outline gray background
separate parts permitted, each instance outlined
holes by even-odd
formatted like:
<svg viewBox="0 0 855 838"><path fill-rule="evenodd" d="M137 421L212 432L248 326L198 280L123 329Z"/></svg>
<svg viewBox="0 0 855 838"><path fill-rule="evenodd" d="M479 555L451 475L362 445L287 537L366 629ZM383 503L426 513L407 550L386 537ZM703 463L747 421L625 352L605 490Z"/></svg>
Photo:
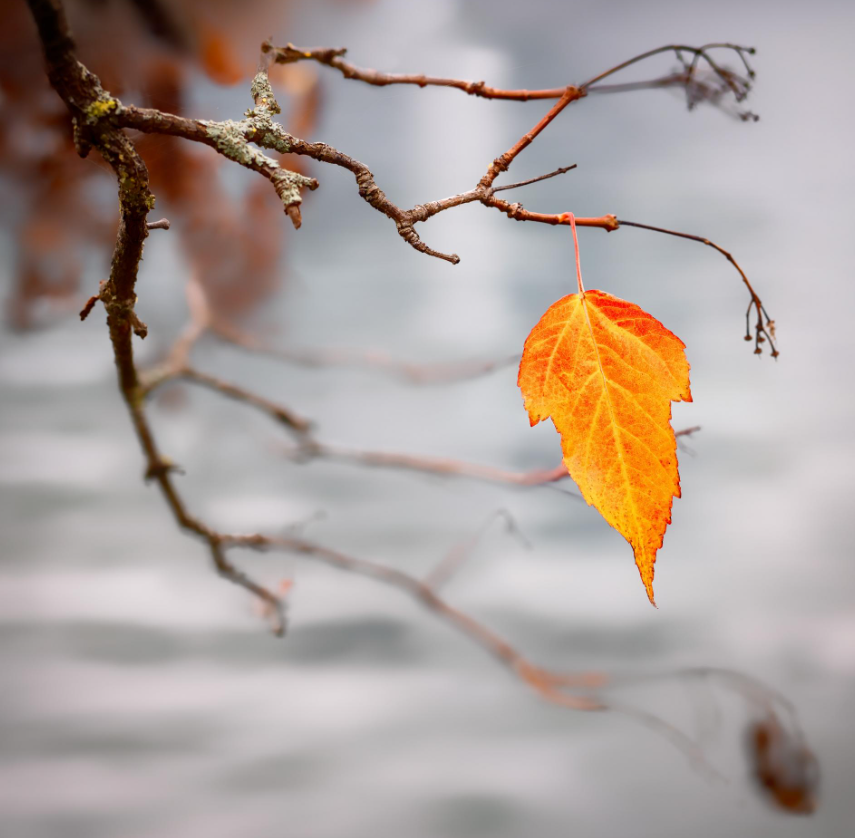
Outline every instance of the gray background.
<svg viewBox="0 0 855 838"><path fill-rule="evenodd" d="M741 338L746 294L726 260L698 245L635 230L580 232L585 282L640 304L687 341L695 402L675 408L675 427L704 426L680 461L683 490L657 566L657 612L647 604L628 546L591 508L563 494L321 464L297 466L278 457L276 428L244 409L194 391L186 409L154 411L165 451L184 465L192 508L224 528L273 530L323 509L309 534L329 545L415 571L426 568L498 507L510 510L534 547L528 552L494 526L448 594L541 661L559 667L654 673L680 666L719 665L754 673L791 697L824 768L823 800L812 820L788 819L767 809L748 788L739 746L742 718L726 697L718 742L708 748L731 782L709 783L664 739L620 714L577 715L542 704L481 652L393 590L286 557L239 557L269 582L294 575L290 636L280 643L266 635L244 594L213 576L202 548L177 532L160 497L141 482L142 460L118 395L101 314L25 336L0 331L0 667L0 813L4 835L122 836L633 835L847 836L853 833L855 627L853 554L852 235L852 3L735 3L387 2L360 6L304 2L281 28L272 7L256 39L349 46L352 61L392 71L432 72L513 87L551 86L582 79L653 45L728 40L757 46L756 124L743 124L707 107L688 114L678 93L654 91L591 98L570 107L513 169L514 180L576 161L580 170L519 193L528 208L622 217L705 234L737 255L779 324L781 359L755 358ZM290 345L374 347L414 361L500 356L516 352L545 307L574 288L568 231L516 223L478 206L459 208L419 228L430 245L462 255L458 268L418 255L400 242L388 221L362 204L347 173L315 167L323 186L305 207L303 230L289 235L288 290L264 315ZM322 438L359 447L448 456L517 469L553 466L559 442L550 426L529 429L511 368L473 382L423 390L357 371L306 372L210 346L197 357L204 368L252 385L317 419ZM316 135L367 163L392 199L404 206L465 190L544 111L544 105L474 101L454 91L364 87L326 72L326 105ZM150 239L139 287L139 311L152 330L141 354L155 358L182 322L184 265L168 232ZM240 117L248 96L198 83L194 113L212 118ZM684 685L670 682L636 698L672 721L692 723ZM673 67L668 57L639 70L637 79ZM5 236L2 281L9 287L11 240Z"/></svg>

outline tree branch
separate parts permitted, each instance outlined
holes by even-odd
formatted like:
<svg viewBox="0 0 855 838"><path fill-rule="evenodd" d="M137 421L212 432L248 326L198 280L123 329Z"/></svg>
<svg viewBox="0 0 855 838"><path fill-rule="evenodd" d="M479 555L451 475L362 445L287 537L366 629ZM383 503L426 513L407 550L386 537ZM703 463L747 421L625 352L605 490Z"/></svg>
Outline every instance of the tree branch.
<svg viewBox="0 0 855 838"><path fill-rule="evenodd" d="M218 553L219 542L216 534L188 513L172 480L174 465L160 454L142 405L144 394L139 381L134 360L132 336L145 337L146 330L134 311L136 300L135 287L145 240L148 235L146 217L154 205L146 167L129 138L103 116L114 111L118 105L103 92L98 79L74 58L74 43L60 0L27 0L41 36L50 82L70 111L74 125L77 149L83 156L94 146L115 172L119 186L120 222L108 280L103 283L98 295L107 312L107 323L117 369L120 389L147 462L146 477L157 482L180 527L207 540L218 569L224 576L248 589L270 604L279 603L278 598L233 569ZM275 608L274 631L284 632L284 624Z"/></svg>
<svg viewBox="0 0 855 838"><path fill-rule="evenodd" d="M303 49L289 43L282 47L276 47L269 43L262 44L262 51L270 56L275 64L288 64L306 60L314 61L340 71L345 78L359 81L378 87L397 84L414 85L421 87L434 86L458 89L469 95L487 99L498 99L524 101L539 99L556 99L562 96L566 88L562 87L543 90L504 90L488 86L484 81L471 81L427 76L422 74L414 75L382 73L372 69L360 68L343 60L342 56L347 52L346 48L325 48Z"/></svg>
<svg viewBox="0 0 855 838"><path fill-rule="evenodd" d="M397 77L356 69L341 60L342 50L299 51L292 47L266 49L281 61L312 59L340 70L346 76L378 85L398 83L455 87L471 95L495 98L558 100L537 124L491 165L475 189L444 200L403 211L383 195L366 166L329 146L293 138L271 119L279 110L264 70L258 73L251 88L255 106L241 122L206 122L124 105L104 92L98 79L75 59L73 41L60 0L28 0L42 42L49 79L71 114L76 148L83 157L94 146L113 170L118 182L120 221L109 277L80 313L84 319L99 300L104 305L121 391L146 460L146 478L157 483L179 527L207 543L216 571L264 602L274 633L286 631L283 599L254 581L228 561L228 549L283 550L388 584L403 592L485 649L546 701L578 710L614 710L632 715L666 737L697 764L707 765L700 746L684 733L658 717L606 701L601 691L618 682L598 673L567 674L537 666L501 636L441 597L437 590L456 570L468 550L455 550L423 580L392 567L348 555L300 537L232 534L215 530L189 512L173 479L174 465L160 453L144 408L145 398L166 381L182 378L264 411L297 435L300 451L307 456L349 459L367 465L392 466L529 485L555 481L566 475L563 465L551 471L517 474L455 462L341 449L314 441L307 420L240 387L193 369L189 364L190 349L212 325L204 298L190 296L192 322L175 346L165 366L141 381L134 361L133 334L143 338L147 330L134 311L139 267L149 229L166 228L166 223L145 221L154 204L146 167L123 128L179 136L208 145L230 159L270 179L294 225L299 226L300 188L315 188L318 182L282 168L251 145L304 155L348 169L355 176L361 197L395 222L400 235L418 250L456 263L458 257L437 253L421 243L412 226L444 210L477 200L514 218L552 224L568 223L568 214L549 215L529 212L495 197L495 192L532 183L568 169L505 187L494 187L494 181L567 105L585 95L587 88L630 64L663 51L694 49L674 46L648 52L593 78L583 86L543 91L502 91L476 83L426 77ZM738 269L760 317L766 310L731 254L702 237L649 227L662 232L702 242L721 252ZM701 57L723 78L729 78L705 53L716 46L735 49L744 61L743 48L728 45L709 45L696 49L688 75ZM575 220L578 225L611 230L619 228L614 215ZM752 681L750 695L771 709L775 696L764 685ZM738 674L722 670L725 682L748 695ZM774 326L758 323L757 342ZM769 784L770 771L767 758L762 773Z"/></svg>
<svg viewBox="0 0 855 838"><path fill-rule="evenodd" d="M313 61L339 71L345 78L380 87L399 84L426 87L443 87L461 90L465 94L487 99L526 101L546 99L560 99L566 92L567 86L533 90L507 90L488 86L486 82L427 76L423 74L390 74L367 68L361 68L344 60L347 48L301 48L289 43L279 48L266 41L262 46L262 51L273 63L288 64L304 61ZM710 56L710 50L722 49L734 52L741 60L749 78L754 78L754 72L745 56L755 54L754 48L726 43L712 43L697 47L686 45L668 45L644 52L597 75L578 87L583 96L603 80L637 63L660 54L673 52L687 71L684 75L667 77L671 83L679 83L689 87L693 82L698 61L703 59L740 102L751 87L746 80L721 67ZM683 53L692 55L692 62L686 64Z"/></svg>
<svg viewBox="0 0 855 838"><path fill-rule="evenodd" d="M775 323L769 316L764 305L744 272L731 253L704 237L640 223L621 220L617 224L624 226L633 227L653 231L701 243L712 248L721 254L732 264L739 274L749 293L750 300L746 315L746 341L755 340L755 354L762 354L762 344L768 341L771 351L771 356L776 359L780 354L774 343L775 333ZM756 312L755 336L751 336L750 317L753 308Z"/></svg>

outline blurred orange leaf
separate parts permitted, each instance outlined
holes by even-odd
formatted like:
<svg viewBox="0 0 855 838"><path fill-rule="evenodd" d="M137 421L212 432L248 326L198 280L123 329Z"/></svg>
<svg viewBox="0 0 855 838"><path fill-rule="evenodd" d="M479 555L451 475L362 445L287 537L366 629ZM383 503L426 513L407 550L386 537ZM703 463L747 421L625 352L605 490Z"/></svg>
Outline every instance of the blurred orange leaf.
<svg viewBox="0 0 855 838"><path fill-rule="evenodd" d="M752 763L754 778L770 803L785 811L795 814L811 814L816 810L819 786L819 765L815 756L805 744L801 733L788 731L773 712L769 712L766 718L757 721L750 726L748 740L749 757Z"/></svg>
<svg viewBox="0 0 855 838"><path fill-rule="evenodd" d="M655 605L652 586L655 559L671 517L672 498L680 495L675 436L670 424L672 401L691 401L688 366L683 342L638 306L597 290L583 291L580 278L580 292L561 299L548 309L526 340L518 380L532 426L549 417L560 434L565 465L586 499L631 545L648 597Z"/></svg>
<svg viewBox="0 0 855 838"><path fill-rule="evenodd" d="M246 78L252 72L252 65L241 59L239 53L226 32L207 24L200 24L200 61L205 72L214 82L226 86L233 86Z"/></svg>

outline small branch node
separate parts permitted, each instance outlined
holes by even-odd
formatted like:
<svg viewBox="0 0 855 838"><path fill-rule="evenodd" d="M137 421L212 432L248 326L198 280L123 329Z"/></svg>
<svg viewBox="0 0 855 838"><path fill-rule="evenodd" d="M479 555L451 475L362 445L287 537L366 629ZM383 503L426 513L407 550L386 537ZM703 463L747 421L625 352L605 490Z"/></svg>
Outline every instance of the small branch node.
<svg viewBox="0 0 855 838"><path fill-rule="evenodd" d="M148 326L141 320L133 309L129 309L129 319L134 333L141 339L145 339L148 334Z"/></svg>
<svg viewBox="0 0 855 838"><path fill-rule="evenodd" d="M285 211L292 223L295 229L300 229L302 223L301 212L298 204L294 203L295 204L290 204L285 207Z"/></svg>
<svg viewBox="0 0 855 838"><path fill-rule="evenodd" d="M169 474L175 473L184 475L185 473L183 469L168 458L162 456L157 460L149 463L144 475L145 482L148 483L154 480L159 480Z"/></svg>
<svg viewBox="0 0 855 838"><path fill-rule="evenodd" d="M413 226L412 222L408 217L403 220L398 221L396 225L400 236L412 246L416 250L420 252L449 262L454 265L459 263L461 258L456 254L447 254L434 250L421 241Z"/></svg>
<svg viewBox="0 0 855 838"><path fill-rule="evenodd" d="M86 302L80 312L79 315L81 321L85 321L100 298L99 295L92 295Z"/></svg>

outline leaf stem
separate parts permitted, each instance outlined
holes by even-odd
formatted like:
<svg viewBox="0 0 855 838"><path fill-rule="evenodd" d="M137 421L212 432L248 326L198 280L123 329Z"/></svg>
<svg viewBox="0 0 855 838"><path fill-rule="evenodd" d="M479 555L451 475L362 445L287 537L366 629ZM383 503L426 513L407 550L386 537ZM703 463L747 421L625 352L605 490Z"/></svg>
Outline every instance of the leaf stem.
<svg viewBox="0 0 855 838"><path fill-rule="evenodd" d="M583 296L585 292L582 279L578 239L576 228L576 222L574 214L571 212L564 214L569 221L572 232L575 256L577 281L579 294Z"/></svg>

